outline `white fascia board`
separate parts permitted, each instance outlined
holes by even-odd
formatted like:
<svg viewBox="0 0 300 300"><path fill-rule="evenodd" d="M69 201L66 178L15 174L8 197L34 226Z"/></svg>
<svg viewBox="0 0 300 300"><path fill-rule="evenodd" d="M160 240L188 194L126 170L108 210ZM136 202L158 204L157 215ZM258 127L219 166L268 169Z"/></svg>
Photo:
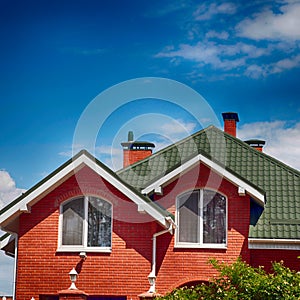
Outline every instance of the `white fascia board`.
<svg viewBox="0 0 300 300"><path fill-rule="evenodd" d="M264 249L293 250L300 250L300 239L259 239L249 238L248 241L248 248L251 249Z"/></svg>
<svg viewBox="0 0 300 300"><path fill-rule="evenodd" d="M264 207L265 201L265 195L256 189L221 166L204 156L199 154L183 164L177 168L142 190L142 194L148 194L150 193L159 187L163 186L167 182L168 182L177 176L182 172L187 170L195 165L196 163L201 162L203 163L235 185L240 189L244 189L253 199L257 201Z"/></svg>
<svg viewBox="0 0 300 300"><path fill-rule="evenodd" d="M198 155L181 165L177 168L172 171L151 184L141 191L143 195L144 194L148 194L157 189L161 189L162 186L167 182L177 177L181 172L186 170L193 166L200 161Z"/></svg>
<svg viewBox="0 0 300 300"><path fill-rule="evenodd" d="M10 236L7 236L4 240L0 241L0 250L1 250L5 247L12 241L15 239L13 235L8 235Z"/></svg>
<svg viewBox="0 0 300 300"><path fill-rule="evenodd" d="M257 200L263 207L265 203L265 195L250 185L246 182L234 175L223 167L205 157L201 155L201 159L200 159L202 162L210 167L222 176L223 176L229 181L240 188L242 188L255 200Z"/></svg>
<svg viewBox="0 0 300 300"><path fill-rule="evenodd" d="M19 202L3 213L0 217L0 224L1 224L8 219L23 212L30 213L30 207L43 195L47 194L62 182L66 180L69 176L73 174L73 171L81 165L85 161L82 155L75 160L48 180L38 187L25 197Z"/></svg>
<svg viewBox="0 0 300 300"><path fill-rule="evenodd" d="M161 223L164 227L168 226L164 216L160 213L154 208L142 199L136 194L124 185L115 177L106 171L93 160L91 159L83 153L82 155L77 158L64 168L25 197L19 202L3 213L0 217L0 224L6 221L10 218L13 218L24 212L30 213L30 207L40 199L44 195L48 193L67 179L73 174L75 170L84 166L85 165L89 167L102 177L109 182L114 186L135 203L139 206L144 207L145 211L156 220Z"/></svg>
<svg viewBox="0 0 300 300"><path fill-rule="evenodd" d="M85 164L95 171L99 175L106 180L120 191L137 205L139 210L143 210L146 212L156 220L164 227L168 228L169 225L164 215L163 215L140 197L115 177L88 158L85 162Z"/></svg>

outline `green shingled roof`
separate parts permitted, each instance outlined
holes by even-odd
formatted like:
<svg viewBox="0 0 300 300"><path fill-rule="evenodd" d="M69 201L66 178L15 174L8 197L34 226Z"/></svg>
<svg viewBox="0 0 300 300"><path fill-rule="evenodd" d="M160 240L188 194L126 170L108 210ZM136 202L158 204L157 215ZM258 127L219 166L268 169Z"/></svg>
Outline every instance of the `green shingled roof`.
<svg viewBox="0 0 300 300"><path fill-rule="evenodd" d="M227 134L213 126L210 126L177 143L170 146L160 151L145 159L119 171L117 173L122 179L139 190L141 190L153 182L170 172L184 162L198 154L202 154L218 163L222 165L228 170L259 189L265 191L267 202L263 212L255 226L251 225L249 231L249 238L284 239L300 239L300 172L267 155L256 150L237 138Z"/></svg>

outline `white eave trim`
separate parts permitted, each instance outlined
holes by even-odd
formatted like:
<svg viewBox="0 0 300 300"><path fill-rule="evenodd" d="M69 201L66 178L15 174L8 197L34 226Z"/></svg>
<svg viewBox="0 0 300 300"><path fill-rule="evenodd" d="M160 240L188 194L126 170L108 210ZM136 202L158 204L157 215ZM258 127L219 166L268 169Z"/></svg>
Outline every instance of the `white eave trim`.
<svg viewBox="0 0 300 300"><path fill-rule="evenodd" d="M39 200L42 196L47 194L57 186L73 175L75 170L79 169L85 165L89 167L96 172L96 173L109 182L141 208L141 207L151 216L156 220L164 227L168 228L169 223L166 219L166 217L140 197L116 178L99 165L93 160L83 153L71 163L57 173L46 181L25 197L19 202L3 213L0 217L0 224L1 224L9 219L18 215L23 212L30 212L30 207Z"/></svg>
<svg viewBox="0 0 300 300"><path fill-rule="evenodd" d="M239 191L244 191L248 193L251 197L263 206L264 206L265 202L265 195L250 185L246 182L234 175L223 167L214 162L206 157L200 154L194 157L169 173L159 179L142 190L142 194L148 194L162 187L166 183L177 177L181 173L189 169L199 162L201 162L206 165L212 169L217 173L224 177L238 187Z"/></svg>
<svg viewBox="0 0 300 300"><path fill-rule="evenodd" d="M15 238L13 235L8 235L6 238L1 241L0 242L0 250L1 250L6 247L9 243L13 241Z"/></svg>
<svg viewBox="0 0 300 300"><path fill-rule="evenodd" d="M120 191L137 205L139 210L142 210L142 208L151 216L165 227L167 228L169 227L169 223L166 219L166 217L145 201L130 189L122 183L115 177L106 171L93 161L85 156L88 160L84 163L97 173Z"/></svg>
<svg viewBox="0 0 300 300"><path fill-rule="evenodd" d="M259 239L249 238L248 241L248 245L249 249L271 249L276 250L274 249L283 250L300 250L300 239Z"/></svg>

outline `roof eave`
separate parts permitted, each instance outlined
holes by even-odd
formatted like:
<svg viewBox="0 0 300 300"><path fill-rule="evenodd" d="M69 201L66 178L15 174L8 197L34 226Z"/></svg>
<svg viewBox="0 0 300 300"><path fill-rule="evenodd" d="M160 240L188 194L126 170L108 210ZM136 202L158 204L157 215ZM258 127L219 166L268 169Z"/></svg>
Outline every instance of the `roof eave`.
<svg viewBox="0 0 300 300"><path fill-rule="evenodd" d="M0 250L2 250L4 251L6 255L13 257L14 257L15 253L15 236L8 233L5 233L0 239Z"/></svg>
<svg viewBox="0 0 300 300"><path fill-rule="evenodd" d="M141 191L144 194L149 194L176 178L181 174L190 169L198 163L201 162L209 167L221 176L225 177L229 181L249 194L253 200L257 202L260 205L264 207L265 203L265 192L251 184L246 180L236 175L233 171L210 159L202 154L198 154L185 162L170 172L166 174L162 177L155 181L150 184Z"/></svg>
<svg viewBox="0 0 300 300"><path fill-rule="evenodd" d="M300 239L276 239L256 238L249 238L248 241L248 245L249 249L260 249L264 250L268 249L287 250L300 250Z"/></svg>
<svg viewBox="0 0 300 300"><path fill-rule="evenodd" d="M168 228L168 223L165 218L171 215L168 212L159 207L149 199L133 188L124 182L111 170L86 151L84 150L80 152L61 167L45 178L48 180L43 180L27 192L18 198L6 207L0 212L0 224L4 229L18 218L21 213L30 213L30 208L47 194L69 178L84 166L88 166L99 175L109 182L130 199L137 204L138 208L143 207L144 210L164 227Z"/></svg>

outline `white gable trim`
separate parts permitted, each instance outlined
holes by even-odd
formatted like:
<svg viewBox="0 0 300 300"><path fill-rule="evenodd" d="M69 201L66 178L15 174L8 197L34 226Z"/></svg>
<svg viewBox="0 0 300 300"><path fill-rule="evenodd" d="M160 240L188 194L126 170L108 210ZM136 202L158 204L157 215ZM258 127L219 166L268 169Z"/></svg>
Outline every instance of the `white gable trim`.
<svg viewBox="0 0 300 300"><path fill-rule="evenodd" d="M1 250L5 247L12 241L14 240L14 237L12 235L8 235L6 238L1 241L0 242L0 250Z"/></svg>
<svg viewBox="0 0 300 300"><path fill-rule="evenodd" d="M249 249L269 249L288 250L300 250L300 240L298 239L259 239L249 238L248 241L248 245Z"/></svg>
<svg viewBox="0 0 300 300"><path fill-rule="evenodd" d="M199 154L194 157L169 173L159 179L142 190L142 194L148 194L152 192L161 188L164 184L173 180L183 172L189 169L199 162L203 163L219 174L238 187L239 191L244 191L249 194L252 198L260 203L263 207L265 203L265 195L256 189L221 166L204 156Z"/></svg>
<svg viewBox="0 0 300 300"><path fill-rule="evenodd" d="M169 226L169 222L167 221L165 216L160 213L153 207L148 203L145 201L130 189L122 183L115 177L113 176L102 168L97 164L95 162L88 158L89 159L85 162L87 166L88 166L101 176L103 178L109 182L136 204L137 204L138 210L146 212L156 220L161 223L164 227L168 228Z"/></svg>
<svg viewBox="0 0 300 300"><path fill-rule="evenodd" d="M130 199L141 209L142 208L163 226L168 228L169 224L164 215L157 210L125 185L90 158L84 153L77 158L61 170L35 189L25 197L6 211L0 216L0 224L7 223L19 215L23 212L30 213L30 207L40 200L43 197L73 175L76 171L81 169L85 165L89 167L93 170L100 176L109 182Z"/></svg>

